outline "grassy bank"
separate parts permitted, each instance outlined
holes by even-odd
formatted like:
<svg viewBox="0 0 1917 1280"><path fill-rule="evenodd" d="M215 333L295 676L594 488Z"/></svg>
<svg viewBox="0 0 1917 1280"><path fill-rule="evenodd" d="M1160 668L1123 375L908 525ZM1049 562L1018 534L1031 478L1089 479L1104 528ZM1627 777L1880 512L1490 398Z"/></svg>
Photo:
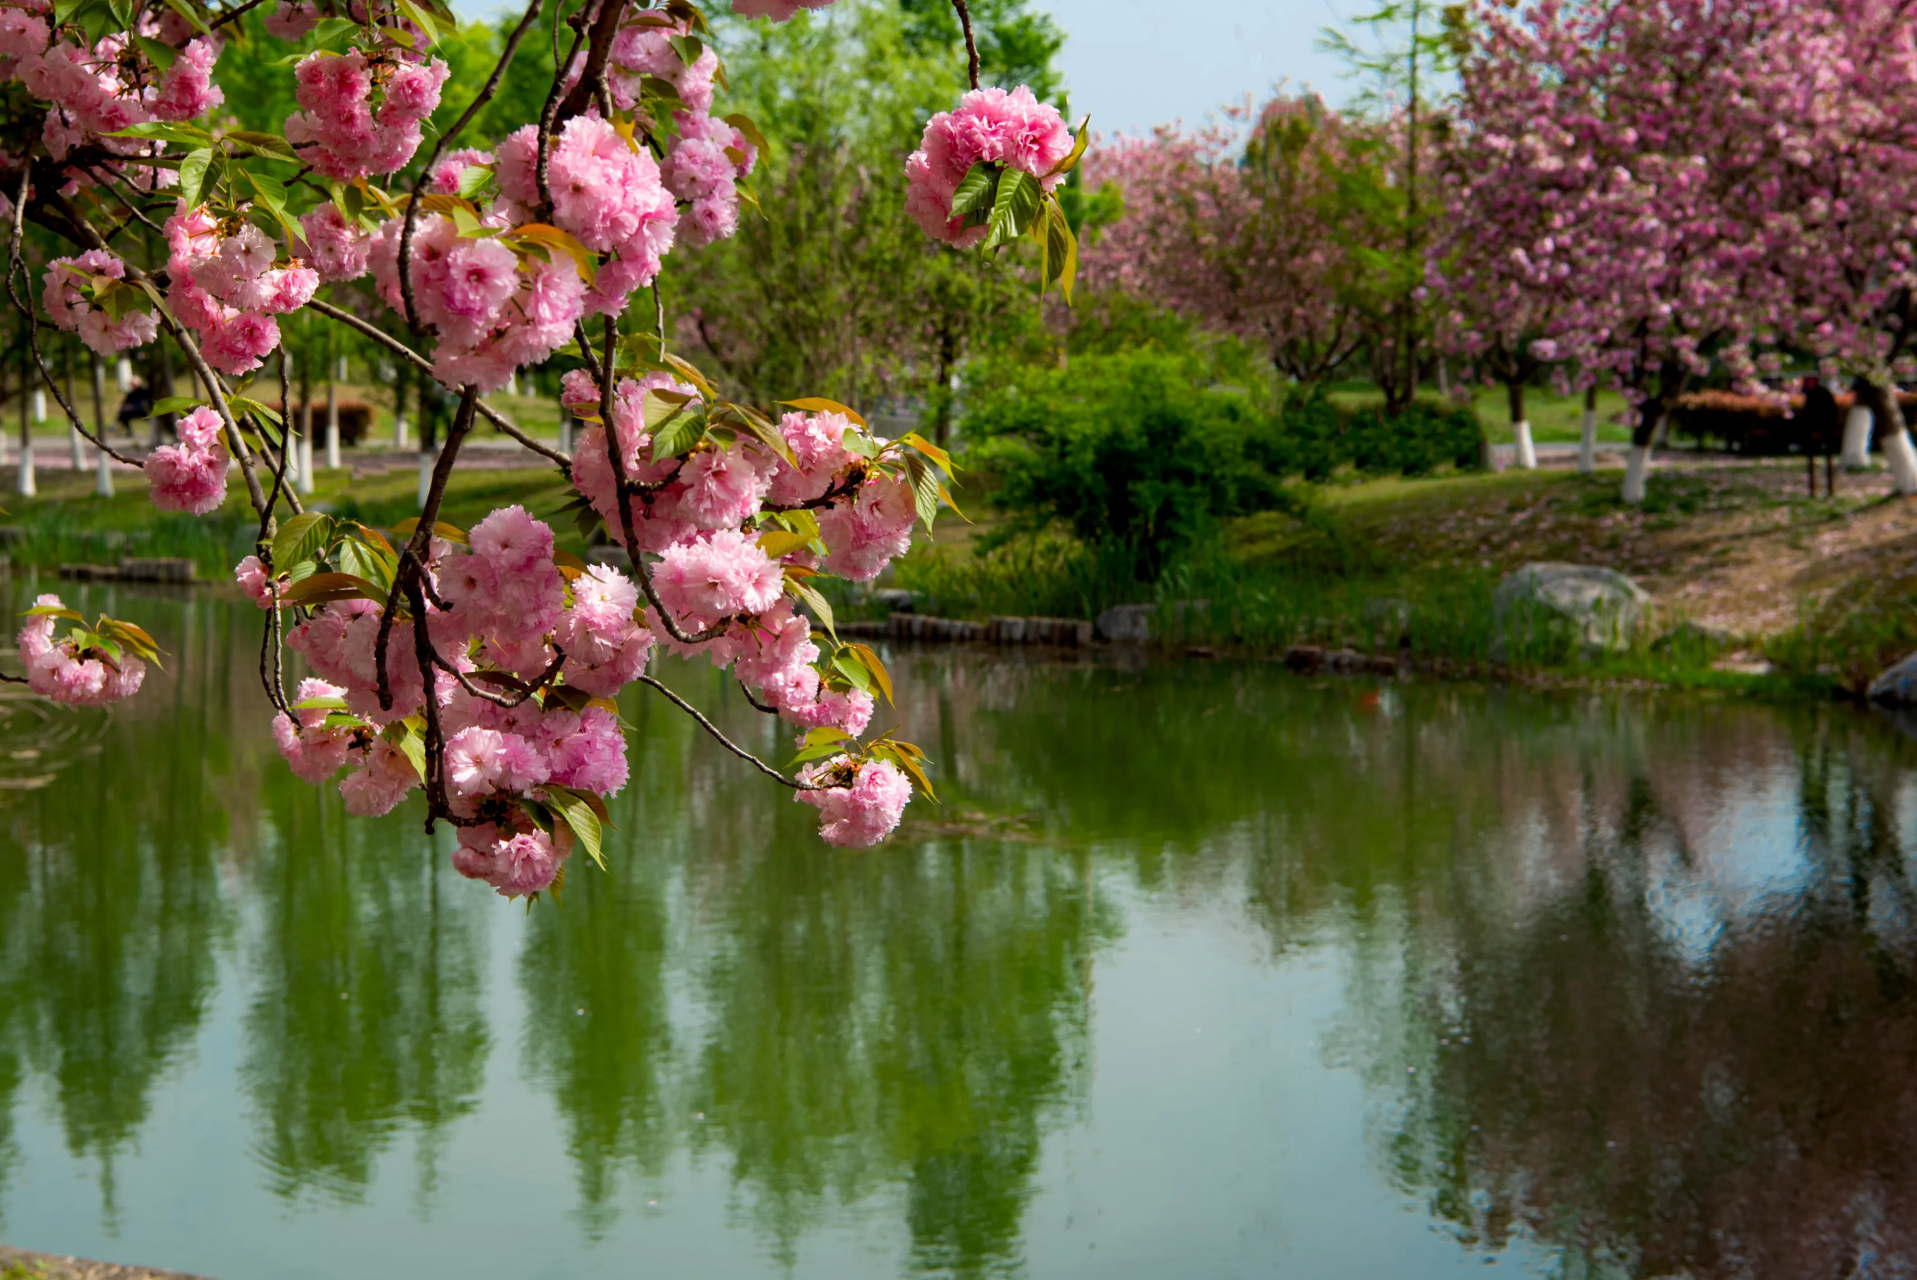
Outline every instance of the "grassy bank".
<svg viewBox="0 0 1917 1280"><path fill-rule="evenodd" d="M1885 500L1882 477L1849 478L1836 498L1807 498L1795 463L1660 471L1640 509L1619 504L1615 474L1584 478L1559 470L1293 486L1290 505L1220 526L1152 583L1140 582L1127 558L1053 530L978 552L994 528L981 501L991 478L971 475L958 496L978 524L941 519L936 540L921 540L879 585L908 587L922 609L961 618L1019 615L1090 617L1116 603L1156 602L1164 643L1269 657L1296 643L1398 653L1431 670L1492 672L1494 593L1504 575L1529 560L1557 560L1611 566L1634 577L1656 597L1659 628L1628 652L1594 658L1548 628L1534 628L1508 645L1507 664L1534 678L1624 679L1713 688L1861 689L1882 667L1917 648L1916 505ZM40 497L5 499L6 552L19 564L114 563L123 555L189 557L207 579L224 579L250 546L254 530L238 486L222 511L203 518L156 513L137 473L117 473L118 497L95 499L89 474L42 472ZM515 502L552 521L564 546L583 551L569 520L553 517L569 496L549 469L471 468L454 473L446 517L467 527L494 507ZM417 475L409 457L393 457L391 469L354 478L348 471L322 472L310 504L384 528L415 513ZM885 611L865 588L840 587L834 603L849 616L879 617Z"/></svg>

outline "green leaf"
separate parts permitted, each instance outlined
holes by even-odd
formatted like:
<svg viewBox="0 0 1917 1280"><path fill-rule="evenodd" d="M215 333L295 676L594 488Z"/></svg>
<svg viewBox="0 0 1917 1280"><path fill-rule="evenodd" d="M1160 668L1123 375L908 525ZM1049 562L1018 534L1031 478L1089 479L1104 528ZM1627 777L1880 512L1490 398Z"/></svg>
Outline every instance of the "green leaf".
<svg viewBox="0 0 1917 1280"><path fill-rule="evenodd" d="M346 18L333 17L322 20L309 35L315 47L326 47L334 44L358 31L360 27L358 23Z"/></svg>
<svg viewBox="0 0 1917 1280"><path fill-rule="evenodd" d="M402 14L419 27L425 38L426 46L430 47L438 43L440 38L437 25L420 7L407 0L397 0L398 7Z"/></svg>
<svg viewBox="0 0 1917 1280"><path fill-rule="evenodd" d="M44 605L38 605L24 612L21 616L41 616L61 618L84 623L84 616L72 609L62 606Z"/></svg>
<svg viewBox="0 0 1917 1280"><path fill-rule="evenodd" d="M984 251L994 250L1024 234L1040 210L1042 192L1037 180L1023 170L1010 169L1001 176L992 207L990 219L991 229L983 246Z"/></svg>
<svg viewBox="0 0 1917 1280"><path fill-rule="evenodd" d="M989 161L979 161L970 168L954 192L950 216L961 219L965 227L982 225L986 222L994 205L1000 180L1001 167Z"/></svg>
<svg viewBox="0 0 1917 1280"><path fill-rule="evenodd" d="M418 717L410 717L405 720L388 726L383 735L399 749L413 765L422 784L426 779L426 762L422 720Z"/></svg>
<svg viewBox="0 0 1917 1280"><path fill-rule="evenodd" d="M211 34L211 28L193 7L188 4L183 0L166 0L167 5L183 17L198 31L202 34Z"/></svg>
<svg viewBox="0 0 1917 1280"><path fill-rule="evenodd" d="M389 590L398 567L396 557L382 556L377 549L354 537L341 539L337 554L340 566L344 573L375 582Z"/></svg>
<svg viewBox="0 0 1917 1280"><path fill-rule="evenodd" d="M283 419L280 413L261 402L250 398L236 395L229 398L228 404L231 411L236 417L250 414L278 425L283 425Z"/></svg>
<svg viewBox="0 0 1917 1280"><path fill-rule="evenodd" d="M780 401L779 403L811 414L830 413L840 414L863 429L868 429L868 424L865 418L856 411L841 403L821 397L806 397L797 399Z"/></svg>
<svg viewBox="0 0 1917 1280"><path fill-rule="evenodd" d="M302 699L292 703L292 708L296 710L319 709L345 711L348 705L343 697L335 695L322 695Z"/></svg>
<svg viewBox="0 0 1917 1280"><path fill-rule="evenodd" d="M889 673L873 649L863 644L853 643L840 652L850 651L870 674L874 682L885 696L888 705L894 705L893 686Z"/></svg>
<svg viewBox="0 0 1917 1280"><path fill-rule="evenodd" d="M936 468L930 461L915 453L903 455L909 480L912 486L917 514L928 530L932 528L936 517L942 488Z"/></svg>
<svg viewBox="0 0 1917 1280"><path fill-rule="evenodd" d="M1089 141L1089 114L1082 119L1076 133L1073 149L1047 172L1046 177L1069 173L1076 167L1086 151Z"/></svg>
<svg viewBox="0 0 1917 1280"><path fill-rule="evenodd" d="M142 122L108 135L171 142L190 147L208 145L212 136L205 131L187 124L160 122Z"/></svg>
<svg viewBox="0 0 1917 1280"><path fill-rule="evenodd" d="M179 51L156 40L143 36L135 35L134 39L139 48L154 65L164 70L170 69L177 59Z"/></svg>
<svg viewBox="0 0 1917 1280"><path fill-rule="evenodd" d="M606 866L602 850L602 827L599 815L585 793L563 786L548 784L544 787L548 804L567 824L595 862L603 870Z"/></svg>
<svg viewBox="0 0 1917 1280"><path fill-rule="evenodd" d="M843 753L845 749L842 744L834 742L807 747L798 752L788 763L788 768L812 761Z"/></svg>
<svg viewBox="0 0 1917 1280"><path fill-rule="evenodd" d="M846 648L840 648L832 657L831 666L855 688L861 692L871 693L872 682L870 674L856 656Z"/></svg>
<svg viewBox="0 0 1917 1280"><path fill-rule="evenodd" d="M736 129L757 151L761 157L769 157L770 147L764 135L751 117L742 113L735 112L724 116L725 121Z"/></svg>
<svg viewBox="0 0 1917 1280"><path fill-rule="evenodd" d="M264 132L245 130L231 130L224 135L229 140L239 142L251 150L273 158L297 162L298 156L292 145L281 135Z"/></svg>
<svg viewBox="0 0 1917 1280"><path fill-rule="evenodd" d="M781 530L772 530L761 535L758 540L758 545L770 559L776 560L808 546L813 540L813 536L801 532Z"/></svg>
<svg viewBox="0 0 1917 1280"><path fill-rule="evenodd" d="M369 599L383 605L388 595L366 578L345 573L315 573L293 584L280 595L281 607L305 606L357 598Z"/></svg>
<svg viewBox="0 0 1917 1280"><path fill-rule="evenodd" d="M832 608L818 591L805 583L788 575L785 585L785 591L809 606L835 642L837 640Z"/></svg>
<svg viewBox="0 0 1917 1280"><path fill-rule="evenodd" d="M685 66L692 67L702 55L705 49L704 43L697 36L683 35L673 35L668 38L668 42Z"/></svg>
<svg viewBox="0 0 1917 1280"><path fill-rule="evenodd" d="M276 212L284 210L287 194L285 186L278 180L251 170L241 170L257 194L260 201Z"/></svg>
<svg viewBox="0 0 1917 1280"><path fill-rule="evenodd" d="M935 803L940 803L920 763L923 754L909 744L883 739L872 745L870 752L872 756L888 760L902 769L925 795Z"/></svg>
<svg viewBox="0 0 1917 1280"><path fill-rule="evenodd" d="M457 180L457 194L464 199L476 200L495 187L495 168L490 165L472 164L461 170Z"/></svg>
<svg viewBox="0 0 1917 1280"><path fill-rule="evenodd" d="M309 511L291 517L279 527L272 544L272 560L276 571L286 572L299 562L312 558L331 538L335 525L331 517L322 513Z"/></svg>
<svg viewBox="0 0 1917 1280"><path fill-rule="evenodd" d="M160 399L153 404L152 409L153 414L175 414L189 412L193 409L205 405L205 401L191 397L172 396Z"/></svg>

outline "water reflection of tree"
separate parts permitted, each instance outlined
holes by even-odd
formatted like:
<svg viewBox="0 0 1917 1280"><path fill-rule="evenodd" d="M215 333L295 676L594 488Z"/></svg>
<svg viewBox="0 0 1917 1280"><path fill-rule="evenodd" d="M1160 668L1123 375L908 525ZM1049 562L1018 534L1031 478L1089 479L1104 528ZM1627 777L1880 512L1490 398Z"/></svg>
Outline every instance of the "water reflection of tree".
<svg viewBox="0 0 1917 1280"><path fill-rule="evenodd" d="M707 1117L699 1137L730 1152L735 1179L753 1190L755 1216L782 1260L791 1262L799 1235L828 1204L858 1201L889 1181L904 1180L914 1268L960 1275L986 1274L1012 1265L1043 1132L1086 1084L1090 952L1112 926L1095 904L1085 866L1047 851L978 843L934 843L881 858L856 858L812 845L797 830L777 848L743 865L727 899L710 905L726 923L703 981L713 1014L693 1099Z"/></svg>
<svg viewBox="0 0 1917 1280"><path fill-rule="evenodd" d="M1807 882L1726 904L1721 889L1706 943L1671 908L1699 879L1670 874L1672 835L1708 797L1680 786L1628 788L1624 812L1595 813L1576 849L1585 869L1572 887L1536 909L1509 916L1483 909L1458 919L1442 962L1411 971L1403 985L1407 1030L1370 1068L1403 1108L1386 1143L1394 1172L1469 1242L1495 1249L1521 1227L1565 1248L1572 1269L1649 1276L1906 1276L1917 1269L1917 921L1911 916L1907 856L1894 839L1894 784L1906 761L1853 719L1801 717L1793 733ZM1707 734L1697 746L1731 748Z"/></svg>
<svg viewBox="0 0 1917 1280"><path fill-rule="evenodd" d="M0 1115L10 1116L13 1089L34 1074L48 1079L69 1151L96 1164L108 1220L114 1219L114 1163L147 1121L153 1089L199 1032L215 989L218 957L232 921L218 878L228 830L228 815L209 785L205 761L221 756L230 708L219 673L232 656L218 638L205 640L210 609L193 603L144 601L123 610L162 638L177 659L151 678L153 698L147 707L120 713L62 711L45 723L56 740L85 743L75 759L30 763L52 775L39 789L0 791ZM9 740L9 754L39 750L34 741ZM0 1128L0 1172L7 1168L5 1130Z"/></svg>
<svg viewBox="0 0 1917 1280"><path fill-rule="evenodd" d="M274 838L264 840L252 878L261 913L249 965L256 985L245 1021L247 1045L240 1078L258 1116L258 1147L277 1194L292 1198L308 1190L344 1200L360 1199L372 1178L374 1160L405 1124L418 1133L420 1194L432 1189L438 1156L453 1121L475 1110L490 1035L480 1006L485 913L492 906L449 871L443 854L426 846L413 822L347 823L333 796L324 798L287 776L268 783Z"/></svg>

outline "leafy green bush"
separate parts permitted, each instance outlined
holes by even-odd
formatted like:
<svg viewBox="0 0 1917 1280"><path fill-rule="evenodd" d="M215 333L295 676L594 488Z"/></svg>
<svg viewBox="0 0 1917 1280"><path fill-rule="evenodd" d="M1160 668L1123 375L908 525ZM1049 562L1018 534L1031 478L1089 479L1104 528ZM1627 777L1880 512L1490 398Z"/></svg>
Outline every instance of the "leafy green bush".
<svg viewBox="0 0 1917 1280"><path fill-rule="evenodd" d="M1484 435L1474 410L1421 399L1396 418L1387 417L1381 407L1343 408L1333 403L1320 386L1297 392L1283 407L1271 429L1257 439L1253 457L1270 473L1277 476L1301 475L1311 481L1323 481L1346 464L1366 473L1423 475L1447 464L1462 471L1479 466Z"/></svg>
<svg viewBox="0 0 1917 1280"><path fill-rule="evenodd" d="M1177 555L1228 517L1284 503L1285 496L1273 476L1251 456L1250 442L1270 426L1245 392L1201 386L1194 363L1168 353L1148 352L1081 356L1062 369L996 363L983 380L994 389L974 400L964 418L965 437L974 443L971 462L994 471L1002 481L989 501L1014 515L992 546L1060 519L1087 543L1123 548L1140 580L1151 581Z"/></svg>

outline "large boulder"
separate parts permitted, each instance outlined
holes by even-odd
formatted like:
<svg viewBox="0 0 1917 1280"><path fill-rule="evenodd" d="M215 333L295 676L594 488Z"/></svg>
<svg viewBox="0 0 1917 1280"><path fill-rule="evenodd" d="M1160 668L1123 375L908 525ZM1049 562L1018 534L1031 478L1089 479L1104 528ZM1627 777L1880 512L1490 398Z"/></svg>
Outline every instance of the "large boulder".
<svg viewBox="0 0 1917 1280"><path fill-rule="evenodd" d="M1870 701L1886 706L1911 708L1917 706L1917 653L1913 653L1888 668L1873 680L1866 693Z"/></svg>
<svg viewBox="0 0 1917 1280"><path fill-rule="evenodd" d="M1100 613L1096 620L1096 631L1100 638L1113 642L1142 643L1151 639L1151 617L1156 605L1147 603L1114 606Z"/></svg>
<svg viewBox="0 0 1917 1280"><path fill-rule="evenodd" d="M1512 656L1511 641L1518 636L1538 633L1540 627L1564 627L1589 654L1626 648L1649 626L1652 597L1627 576L1605 567L1551 562L1533 562L1504 577L1494 596L1492 659L1502 663Z"/></svg>

